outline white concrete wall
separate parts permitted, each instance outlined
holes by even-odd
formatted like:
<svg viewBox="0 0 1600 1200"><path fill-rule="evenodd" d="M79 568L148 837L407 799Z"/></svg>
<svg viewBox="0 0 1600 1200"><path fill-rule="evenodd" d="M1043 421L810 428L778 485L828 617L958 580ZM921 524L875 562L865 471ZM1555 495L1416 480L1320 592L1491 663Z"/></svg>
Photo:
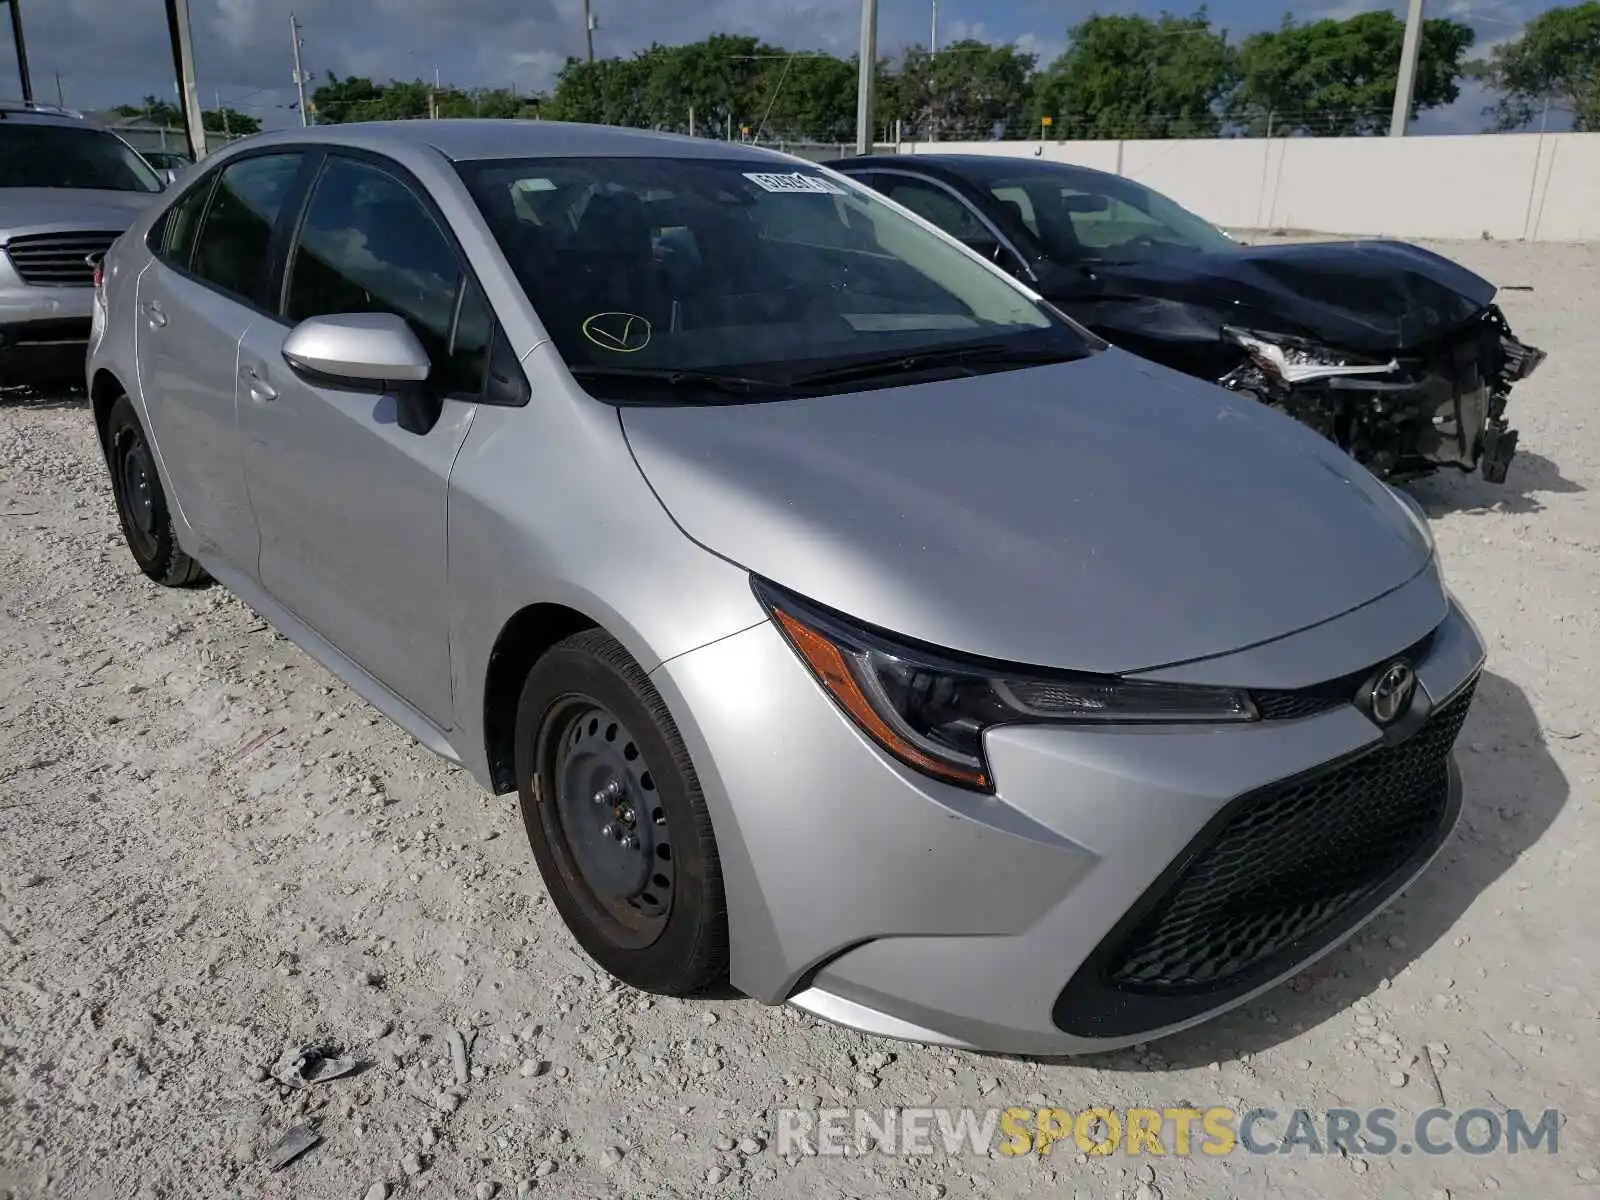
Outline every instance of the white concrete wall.
<svg viewBox="0 0 1600 1200"><path fill-rule="evenodd" d="M1600 133L1463 136L1057 142L906 143L901 152L996 154L1067 162L1120 173L1149 185L1218 224L1232 228L1282 228L1357 235L1557 241L1600 239Z"/></svg>

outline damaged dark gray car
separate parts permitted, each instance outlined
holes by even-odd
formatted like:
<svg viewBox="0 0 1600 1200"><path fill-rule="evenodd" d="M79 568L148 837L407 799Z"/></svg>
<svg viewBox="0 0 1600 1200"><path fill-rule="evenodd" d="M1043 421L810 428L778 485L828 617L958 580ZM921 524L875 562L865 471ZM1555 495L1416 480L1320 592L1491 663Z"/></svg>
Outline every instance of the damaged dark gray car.
<svg viewBox="0 0 1600 1200"><path fill-rule="evenodd" d="M1538 367L1546 354L1517 340L1496 304L1496 286L1444 256L1393 240L1254 246L1243 244L1155 191L1115 174L1008 157L937 155L862 156L828 164L898 201L1013 272L1095 333L1146 358L1255 396L1322 433L1383 479L1399 481L1451 467L1503 483L1518 442L1505 414L1511 387Z"/></svg>

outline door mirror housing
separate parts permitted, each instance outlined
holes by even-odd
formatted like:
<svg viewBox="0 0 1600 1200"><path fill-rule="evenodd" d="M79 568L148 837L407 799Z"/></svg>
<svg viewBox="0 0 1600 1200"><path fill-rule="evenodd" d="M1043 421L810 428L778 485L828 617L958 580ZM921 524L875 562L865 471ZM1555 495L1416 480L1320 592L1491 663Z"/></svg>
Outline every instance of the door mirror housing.
<svg viewBox="0 0 1600 1200"><path fill-rule="evenodd" d="M283 344L283 357L291 368L320 385L360 391L417 391L426 383L432 367L427 353L406 320L396 315L385 313L354 313L311 317L292 329Z"/></svg>

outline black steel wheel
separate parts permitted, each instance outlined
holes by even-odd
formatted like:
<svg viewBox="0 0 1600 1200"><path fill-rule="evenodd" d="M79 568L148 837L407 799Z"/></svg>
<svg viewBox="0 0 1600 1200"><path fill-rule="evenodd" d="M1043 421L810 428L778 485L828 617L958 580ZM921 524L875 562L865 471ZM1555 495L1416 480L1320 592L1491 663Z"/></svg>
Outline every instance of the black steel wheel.
<svg viewBox="0 0 1600 1200"><path fill-rule="evenodd" d="M110 412L105 433L105 448L119 520L130 552L143 573L163 586L189 587L208 579L201 565L183 551L179 545L150 444L130 400L124 395L116 400Z"/></svg>
<svg viewBox="0 0 1600 1200"><path fill-rule="evenodd" d="M561 642L534 666L524 687L518 713L516 769L525 827L552 901L579 942L602 967L631 986L661 994L687 995L718 985L727 975L727 931L723 887L709 813L675 723L646 675L620 645L601 630L590 630Z"/></svg>
<svg viewBox="0 0 1600 1200"><path fill-rule="evenodd" d="M561 858L567 875L583 884L582 900L620 946L647 946L662 934L671 910L675 868L666 816L653 776L630 730L609 709L589 696L573 695L561 699L542 723L535 757L545 765L554 784L554 802L542 810L548 823L552 851Z"/></svg>

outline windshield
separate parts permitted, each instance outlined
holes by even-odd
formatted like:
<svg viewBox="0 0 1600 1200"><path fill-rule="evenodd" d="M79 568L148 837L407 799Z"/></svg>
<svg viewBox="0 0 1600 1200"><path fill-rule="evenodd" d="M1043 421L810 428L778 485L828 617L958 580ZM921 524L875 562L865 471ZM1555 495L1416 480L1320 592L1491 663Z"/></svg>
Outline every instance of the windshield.
<svg viewBox="0 0 1600 1200"><path fill-rule="evenodd" d="M71 188L151 193L163 190L161 180L148 164L122 140L104 130L0 120L0 187Z"/></svg>
<svg viewBox="0 0 1600 1200"><path fill-rule="evenodd" d="M869 364L881 358L914 359L929 370L935 358L951 370L1002 369L1030 360L1079 358L1100 344L967 253L908 219L866 190L810 170L751 159L627 158L504 159L460 165L461 172L560 354L591 393L611 397L638 392L641 377L678 373L673 383L704 384L710 375L738 376L747 387L818 380L859 383L874 374Z"/></svg>
<svg viewBox="0 0 1600 1200"><path fill-rule="evenodd" d="M1039 241L1048 258L1063 262L1127 262L1164 256L1176 252L1235 250L1238 245L1213 225L1160 194L1124 178L1063 169L1044 169L992 180L988 189Z"/></svg>

